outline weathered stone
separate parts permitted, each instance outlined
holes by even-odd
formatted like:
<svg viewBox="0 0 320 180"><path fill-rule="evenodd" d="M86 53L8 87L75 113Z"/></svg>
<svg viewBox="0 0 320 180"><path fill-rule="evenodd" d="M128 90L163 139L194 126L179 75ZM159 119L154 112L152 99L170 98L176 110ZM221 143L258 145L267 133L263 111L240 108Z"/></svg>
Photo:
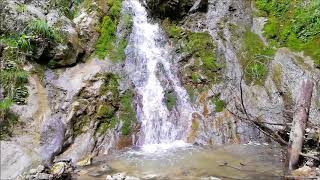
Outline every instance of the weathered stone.
<svg viewBox="0 0 320 180"><path fill-rule="evenodd" d="M10 0L2 0L0 4L0 10L1 8L0 17L0 34L9 32L12 33L21 33L25 28L29 22L35 19L45 19L45 16L42 10L42 9L35 7L32 5L25 5L21 3L16 3L16 1ZM1 23L4 22L6 23Z"/></svg>
<svg viewBox="0 0 320 180"><path fill-rule="evenodd" d="M63 174L64 173L67 166L68 165L64 162L57 162L59 163L55 163L50 170L51 174L53 174L55 176L59 176Z"/></svg>
<svg viewBox="0 0 320 180"><path fill-rule="evenodd" d="M57 11L52 10L47 16L46 15L49 26L54 27L60 30L61 31L61 35L63 39L62 42L49 45L51 46L49 51L45 58L50 59L48 58L52 58L51 63L52 67L58 67L72 65L76 63L78 58L79 54L83 52L78 34L72 21L64 16L63 16Z"/></svg>
<svg viewBox="0 0 320 180"><path fill-rule="evenodd" d="M125 180L126 176L125 177L126 173L116 173L118 174L114 174L110 176L109 174L106 179L107 180Z"/></svg>
<svg viewBox="0 0 320 180"><path fill-rule="evenodd" d="M93 157L89 156L80 161L78 161L76 165L79 166L87 166L91 164L92 158Z"/></svg>
<svg viewBox="0 0 320 180"><path fill-rule="evenodd" d="M94 46L99 34L96 27L98 26L99 22L99 13L96 11L91 11L89 12L84 9L81 9L79 14L81 14L72 21L76 24L77 29L79 29L79 35L81 38L81 40L84 45L86 53L88 54L93 51Z"/></svg>
<svg viewBox="0 0 320 180"><path fill-rule="evenodd" d="M34 155L34 152L25 152L23 147L19 145L18 144L17 142L13 141L1 141L0 152L1 161L0 170L0 179L14 179L24 171L28 170L31 167L32 163L37 163L38 161L37 156Z"/></svg>

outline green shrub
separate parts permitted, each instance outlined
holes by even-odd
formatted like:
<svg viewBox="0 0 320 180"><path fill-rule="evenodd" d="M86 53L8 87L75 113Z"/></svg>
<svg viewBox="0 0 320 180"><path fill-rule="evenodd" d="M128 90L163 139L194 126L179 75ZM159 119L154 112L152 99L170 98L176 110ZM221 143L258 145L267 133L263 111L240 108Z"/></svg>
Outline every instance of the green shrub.
<svg viewBox="0 0 320 180"><path fill-rule="evenodd" d="M255 0L256 5L259 10L264 11L268 14L269 22L264 26L265 35L269 40L277 43L277 46L284 46L289 48L295 51L304 51L306 55L310 56L314 61L315 64L318 68L320 65L320 58L319 56L320 52L320 48L314 48L314 46L319 47L320 31L320 9L319 11L320 4L320 0L313 0L306 2L303 0L289 1L291 0L283 0L279 1L273 0Z"/></svg>
<svg viewBox="0 0 320 180"><path fill-rule="evenodd" d="M27 11L27 6L24 4L18 4L17 7L17 9L16 9L18 13L23 13Z"/></svg>
<svg viewBox="0 0 320 180"><path fill-rule="evenodd" d="M9 110L13 102L12 103L12 99L8 98L6 98L0 101L0 111L5 111Z"/></svg>
<svg viewBox="0 0 320 180"><path fill-rule="evenodd" d="M62 40L62 38L58 31L58 30L55 29L49 26L46 20L37 19L32 21L27 25L26 29L28 33L30 33L35 36L39 36L43 38L44 38L58 42L61 42Z"/></svg>

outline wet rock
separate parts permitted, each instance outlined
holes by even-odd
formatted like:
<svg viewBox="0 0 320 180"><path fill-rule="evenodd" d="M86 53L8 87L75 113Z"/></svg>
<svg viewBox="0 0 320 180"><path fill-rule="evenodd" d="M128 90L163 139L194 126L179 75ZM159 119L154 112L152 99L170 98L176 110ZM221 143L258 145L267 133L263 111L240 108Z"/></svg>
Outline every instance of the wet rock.
<svg viewBox="0 0 320 180"><path fill-rule="evenodd" d="M61 176L64 172L66 168L67 164L64 162L57 162L59 163L55 163L50 170L51 174L55 175L56 176Z"/></svg>
<svg viewBox="0 0 320 180"><path fill-rule="evenodd" d="M41 145L40 150L41 155L44 164L49 166L53 160L53 156L60 152L63 144L64 143L65 125L61 121L60 117L56 116L54 116L46 122L45 123L43 128L41 131L41 137L40 141Z"/></svg>
<svg viewBox="0 0 320 180"><path fill-rule="evenodd" d="M315 170L311 168L308 166L304 166L300 168L293 171L292 172L291 174L294 176L301 177L315 177L316 175L316 174Z"/></svg>
<svg viewBox="0 0 320 180"><path fill-rule="evenodd" d="M30 169L29 173L32 174L36 174L37 172L37 170L35 169Z"/></svg>
<svg viewBox="0 0 320 180"><path fill-rule="evenodd" d="M194 4L189 11L189 13L194 13L199 11L203 11L203 12L207 11L208 5L208 0L197 0Z"/></svg>
<svg viewBox="0 0 320 180"><path fill-rule="evenodd" d="M89 156L84 159L76 163L78 164L75 165L80 166L87 166L91 164L92 158L93 157Z"/></svg>

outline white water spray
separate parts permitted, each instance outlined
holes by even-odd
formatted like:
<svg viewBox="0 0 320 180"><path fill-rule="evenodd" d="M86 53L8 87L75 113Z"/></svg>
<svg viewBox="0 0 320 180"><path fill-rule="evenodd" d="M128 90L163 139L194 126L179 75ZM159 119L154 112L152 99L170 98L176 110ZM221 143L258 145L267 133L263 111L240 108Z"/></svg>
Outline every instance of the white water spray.
<svg viewBox="0 0 320 180"><path fill-rule="evenodd" d="M133 81L138 97L137 117L142 124L142 129L143 135L139 139L139 144L147 145L154 144L167 144L172 147L173 142L177 141L180 147L182 142L176 140L185 140L190 126L192 108L189 102L187 93L181 86L175 69L170 62L171 60L169 55L170 49L166 47L167 43L163 32L157 23L149 23L146 9L142 6L138 0L125 0L124 5L125 9L131 13L133 17L133 24L132 31L126 52L127 57L126 64L126 69L129 75L129 78ZM165 103L164 90L161 77L165 78L165 82L169 82L171 88L173 89L177 99L177 105L175 110L175 115L169 111ZM158 74L163 71L163 77Z"/></svg>

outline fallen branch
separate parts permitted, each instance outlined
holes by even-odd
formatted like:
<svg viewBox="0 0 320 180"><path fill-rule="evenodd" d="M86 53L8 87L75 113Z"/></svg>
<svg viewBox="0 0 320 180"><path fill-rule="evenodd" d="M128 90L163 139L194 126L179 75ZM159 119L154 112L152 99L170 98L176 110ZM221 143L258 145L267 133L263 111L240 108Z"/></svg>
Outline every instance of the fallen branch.
<svg viewBox="0 0 320 180"><path fill-rule="evenodd" d="M243 111L247 118L247 120L257 127L260 131L277 142L282 145L287 145L288 143L284 140L283 140L281 136L268 127L264 125L256 119L257 120L252 120L247 112L247 111L244 104L243 95L243 91L242 86L243 76L245 75L242 75L240 81L240 96L241 104Z"/></svg>
<svg viewBox="0 0 320 180"><path fill-rule="evenodd" d="M314 83L309 79L307 79L302 81L301 85L301 89L298 101L297 100L296 110L294 114L291 131L290 133L290 137L287 156L288 154L288 170L292 170L296 168L298 164L299 158L302 148L304 141L305 130L309 114Z"/></svg>

